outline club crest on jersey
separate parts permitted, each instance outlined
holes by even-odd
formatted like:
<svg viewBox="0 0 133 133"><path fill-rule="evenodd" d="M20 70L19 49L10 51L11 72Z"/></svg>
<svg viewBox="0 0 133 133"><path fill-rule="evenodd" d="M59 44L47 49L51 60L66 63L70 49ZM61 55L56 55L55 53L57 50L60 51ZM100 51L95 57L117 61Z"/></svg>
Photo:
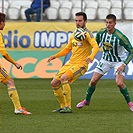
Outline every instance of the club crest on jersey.
<svg viewBox="0 0 133 133"><path fill-rule="evenodd" d="M103 42L103 46L105 50L111 50L113 47L110 43L106 42Z"/></svg>

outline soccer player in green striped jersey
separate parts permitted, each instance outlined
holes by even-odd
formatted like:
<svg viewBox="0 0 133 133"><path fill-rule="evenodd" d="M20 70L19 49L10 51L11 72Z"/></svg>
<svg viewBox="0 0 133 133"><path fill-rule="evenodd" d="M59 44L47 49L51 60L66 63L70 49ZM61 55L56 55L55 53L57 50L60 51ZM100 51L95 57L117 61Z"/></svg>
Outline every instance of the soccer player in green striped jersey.
<svg viewBox="0 0 133 133"><path fill-rule="evenodd" d="M130 42L128 38L119 30L115 28L116 22L116 17L114 14L110 14L106 16L106 28L103 28L97 33L96 37L97 43L98 41L99 47L103 47L103 52L102 57L94 72L93 77L92 77L87 90L86 93L86 99L77 104L77 108L81 108L86 105L89 105L90 103L91 97L96 88L96 85L102 76L107 73L110 69L114 68L114 72L116 77L116 84L119 88L122 95L123 95L130 110L133 111L133 103L131 102L127 87L126 86L124 82L125 70L126 65L130 62L133 57L133 47ZM126 52L127 50L128 54L127 56Z"/></svg>

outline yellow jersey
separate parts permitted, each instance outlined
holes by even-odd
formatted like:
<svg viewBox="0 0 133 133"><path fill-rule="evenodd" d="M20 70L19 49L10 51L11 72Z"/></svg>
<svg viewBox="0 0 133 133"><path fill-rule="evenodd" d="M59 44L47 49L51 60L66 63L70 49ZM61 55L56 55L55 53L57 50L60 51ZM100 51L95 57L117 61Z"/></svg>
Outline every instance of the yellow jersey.
<svg viewBox="0 0 133 133"><path fill-rule="evenodd" d="M69 53L71 50L72 54L70 58L69 63L76 64L82 63L82 64L86 65L87 63L86 61L87 57L91 59L92 60L93 60L98 51L99 50L98 45L92 33L87 29L84 29L88 32L86 32L86 36L85 40L82 41L78 41L74 39L74 33L71 34L73 35L71 35L69 40L68 43L65 48L60 51L60 52L55 55L56 57L60 57L65 55Z"/></svg>
<svg viewBox="0 0 133 133"><path fill-rule="evenodd" d="M1 32L0 33L0 54L8 61L15 65L16 63L12 58L7 52L5 48L5 46L3 36ZM0 67L1 69L1 64Z"/></svg>

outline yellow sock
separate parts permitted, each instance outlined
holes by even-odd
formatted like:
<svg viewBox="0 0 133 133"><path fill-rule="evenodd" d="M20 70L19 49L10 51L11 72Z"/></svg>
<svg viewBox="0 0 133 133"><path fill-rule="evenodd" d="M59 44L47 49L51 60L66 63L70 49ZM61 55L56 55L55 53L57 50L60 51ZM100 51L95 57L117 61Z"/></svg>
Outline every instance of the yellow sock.
<svg viewBox="0 0 133 133"><path fill-rule="evenodd" d="M63 92L65 98L66 104L70 109L71 107L71 89L68 81L64 81L66 82L62 82Z"/></svg>
<svg viewBox="0 0 133 133"><path fill-rule="evenodd" d="M64 108L66 104L64 97L62 88L60 87L56 88L58 87L54 88L53 87L54 94L56 97L60 105L60 108Z"/></svg>
<svg viewBox="0 0 133 133"><path fill-rule="evenodd" d="M8 88L8 92L9 96L11 99L13 103L15 109L19 110L20 108L21 110L21 107L18 94L16 89L13 85L12 87Z"/></svg>

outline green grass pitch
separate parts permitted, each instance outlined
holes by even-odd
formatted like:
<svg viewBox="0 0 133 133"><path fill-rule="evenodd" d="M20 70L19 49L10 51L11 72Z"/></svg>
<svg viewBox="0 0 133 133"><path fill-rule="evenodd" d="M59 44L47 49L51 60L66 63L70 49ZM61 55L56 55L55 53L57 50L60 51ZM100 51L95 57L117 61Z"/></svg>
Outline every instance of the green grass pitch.
<svg viewBox="0 0 133 133"><path fill-rule="evenodd" d="M13 106L8 96L6 86L0 83L0 133L133 133L133 112L130 111L124 99L119 90L115 84L115 80L102 80L98 83L97 88L92 97L92 100L90 106L86 106L81 109L76 109L76 104L80 101L84 99L86 90L89 82L89 80L78 80L71 85L72 91L72 107L73 113L69 114L52 113L52 109L53 110L58 108L58 104L51 88L50 83L51 79L15 79L15 81L22 105L27 108L27 110L32 112L32 115L28 116L20 115L15 115L14 113ZM124 80L129 90L130 96L133 101L133 80Z"/></svg>

